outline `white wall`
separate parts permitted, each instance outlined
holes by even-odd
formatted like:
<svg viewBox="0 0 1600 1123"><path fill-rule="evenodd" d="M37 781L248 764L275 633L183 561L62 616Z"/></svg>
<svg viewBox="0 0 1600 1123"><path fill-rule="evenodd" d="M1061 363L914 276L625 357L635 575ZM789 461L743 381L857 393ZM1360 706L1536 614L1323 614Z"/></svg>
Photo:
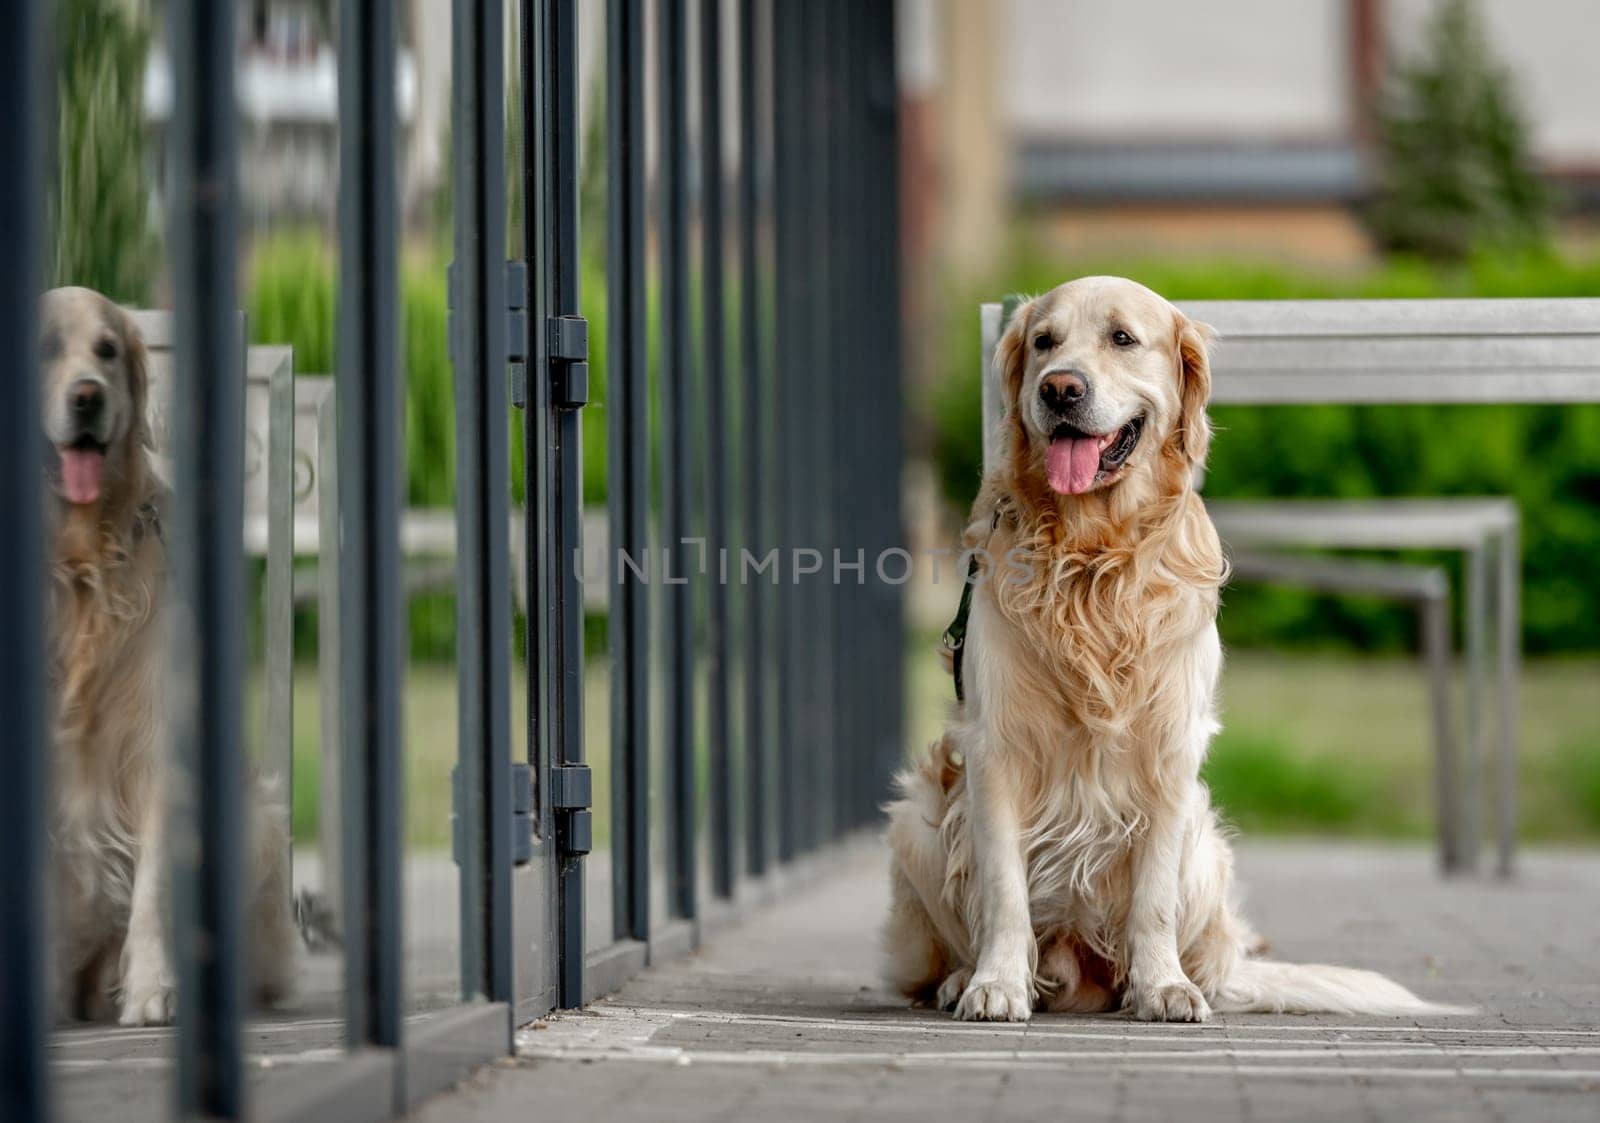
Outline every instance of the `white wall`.
<svg viewBox="0 0 1600 1123"><path fill-rule="evenodd" d="M1003 107L1015 131L1038 137L1117 140L1214 139L1328 139L1345 134L1349 121L1344 0L1006 0L994 10L1006 23L1001 40Z"/></svg>

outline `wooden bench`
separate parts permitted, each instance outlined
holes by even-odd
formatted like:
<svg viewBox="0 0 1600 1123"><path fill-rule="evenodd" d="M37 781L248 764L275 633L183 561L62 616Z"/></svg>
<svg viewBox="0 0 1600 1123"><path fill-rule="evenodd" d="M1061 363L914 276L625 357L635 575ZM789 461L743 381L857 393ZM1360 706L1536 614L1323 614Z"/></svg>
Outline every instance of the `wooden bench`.
<svg viewBox="0 0 1600 1123"><path fill-rule="evenodd" d="M1600 402L1600 299L1533 299L1529 300L1443 300L1190 302L1179 305L1187 315L1215 326L1222 337L1213 365L1213 404L1486 404ZM1435 749L1439 764L1439 850L1445 869L1472 868L1478 851L1476 782L1481 770L1483 663L1492 618L1495 630L1498 761L1495 812L1499 873L1511 873L1515 841L1516 735L1520 665L1520 551L1517 512L1510 500L1423 500L1211 503L1213 516L1237 560L1240 546L1255 550L1238 576L1309 583L1311 562L1270 553L1290 547L1463 549L1467 552L1468 761L1457 771L1448 721L1438 718L1439 673L1430 658L1435 694ZM1318 588L1395 595L1402 584L1429 585L1437 579L1424 572L1359 568L1353 559L1329 558L1315 562ZM996 422L1002 413L999 388L988 374L1007 310L999 303L981 306L985 465L993 460ZM1424 620L1424 647L1437 642L1437 623Z"/></svg>

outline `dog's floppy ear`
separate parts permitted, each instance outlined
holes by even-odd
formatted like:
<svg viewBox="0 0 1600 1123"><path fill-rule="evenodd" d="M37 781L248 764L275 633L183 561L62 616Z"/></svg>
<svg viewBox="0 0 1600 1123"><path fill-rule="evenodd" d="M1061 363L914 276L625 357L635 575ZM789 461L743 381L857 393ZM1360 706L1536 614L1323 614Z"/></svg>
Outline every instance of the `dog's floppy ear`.
<svg viewBox="0 0 1600 1123"><path fill-rule="evenodd" d="M1209 450L1211 427L1206 409L1211 396L1210 354L1218 333L1209 325L1191 320L1178 313L1178 373L1180 384L1180 414L1175 436L1180 451L1191 466L1201 466L1205 461Z"/></svg>
<svg viewBox="0 0 1600 1123"><path fill-rule="evenodd" d="M1020 303L1013 312L996 348L993 375L997 380L1002 392L1002 402L1007 414L1014 413L1026 367L1027 342L1033 312L1038 302L1038 297Z"/></svg>
<svg viewBox="0 0 1600 1123"><path fill-rule="evenodd" d="M154 437L149 423L148 406L149 387L148 354L142 335L128 311L119 307L124 360L132 411L130 430L139 445L153 449Z"/></svg>

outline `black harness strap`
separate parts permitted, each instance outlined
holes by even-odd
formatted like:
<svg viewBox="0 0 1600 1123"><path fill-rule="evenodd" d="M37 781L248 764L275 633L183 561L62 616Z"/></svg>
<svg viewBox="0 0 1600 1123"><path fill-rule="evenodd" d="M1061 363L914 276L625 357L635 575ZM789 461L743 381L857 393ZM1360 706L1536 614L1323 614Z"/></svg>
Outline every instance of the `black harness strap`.
<svg viewBox="0 0 1600 1123"><path fill-rule="evenodd" d="M943 645L951 654L954 688L958 702L964 702L963 667L964 648L973 592L980 569L978 552L974 552L965 578L956 616L943 635ZM996 509L991 531L999 526L1001 511Z"/></svg>

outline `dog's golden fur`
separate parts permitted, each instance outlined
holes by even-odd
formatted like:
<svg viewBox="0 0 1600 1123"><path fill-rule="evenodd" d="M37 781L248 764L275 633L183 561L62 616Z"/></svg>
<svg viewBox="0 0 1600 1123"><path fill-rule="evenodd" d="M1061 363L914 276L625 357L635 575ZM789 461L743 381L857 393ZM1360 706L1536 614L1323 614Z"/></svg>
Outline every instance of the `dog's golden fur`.
<svg viewBox="0 0 1600 1123"><path fill-rule="evenodd" d="M929 757L899 777L902 798L889 808L893 900L884 938L889 982L905 994L975 1019L1024 1020L1038 1009L1086 1012L1127 1007L1143 1018L1200 1021L1212 1009L1419 1012L1430 1008L1397 985L1364 971L1271 964L1250 957L1260 943L1231 902L1231 850L1197 774L1216 724L1214 695L1221 654L1214 623L1226 565L1216 533L1191 482L1208 454L1211 332L1142 286L1116 278L1084 278L1023 305L1014 315L995 356L1006 408L999 461L982 484L965 541L996 563L974 591L965 662L967 696ZM1046 377L1069 369L1093 388L1078 408L1097 434L1143 425L1126 462L1101 468L1087 491L1060 494L1045 469L1053 422L1035 402Z"/></svg>
<svg viewBox="0 0 1600 1123"><path fill-rule="evenodd" d="M51 826L58 1000L65 1015L135 1024L167 1022L173 1014L174 980L168 945L165 834L167 794L165 596L167 570L161 523L168 496L152 471L147 420L148 373L145 346L130 318L113 303L88 289L70 288L48 292L42 302L43 410L56 493L46 505L51 525L49 658L53 691L54 805ZM291 986L295 933L282 855L287 827L283 806L259 789L251 807L255 835L248 924L257 991L266 1000L283 995ZM92 435L105 460L95 502L68 502L59 480L61 450L82 436L68 402L76 386L97 385L104 405Z"/></svg>

